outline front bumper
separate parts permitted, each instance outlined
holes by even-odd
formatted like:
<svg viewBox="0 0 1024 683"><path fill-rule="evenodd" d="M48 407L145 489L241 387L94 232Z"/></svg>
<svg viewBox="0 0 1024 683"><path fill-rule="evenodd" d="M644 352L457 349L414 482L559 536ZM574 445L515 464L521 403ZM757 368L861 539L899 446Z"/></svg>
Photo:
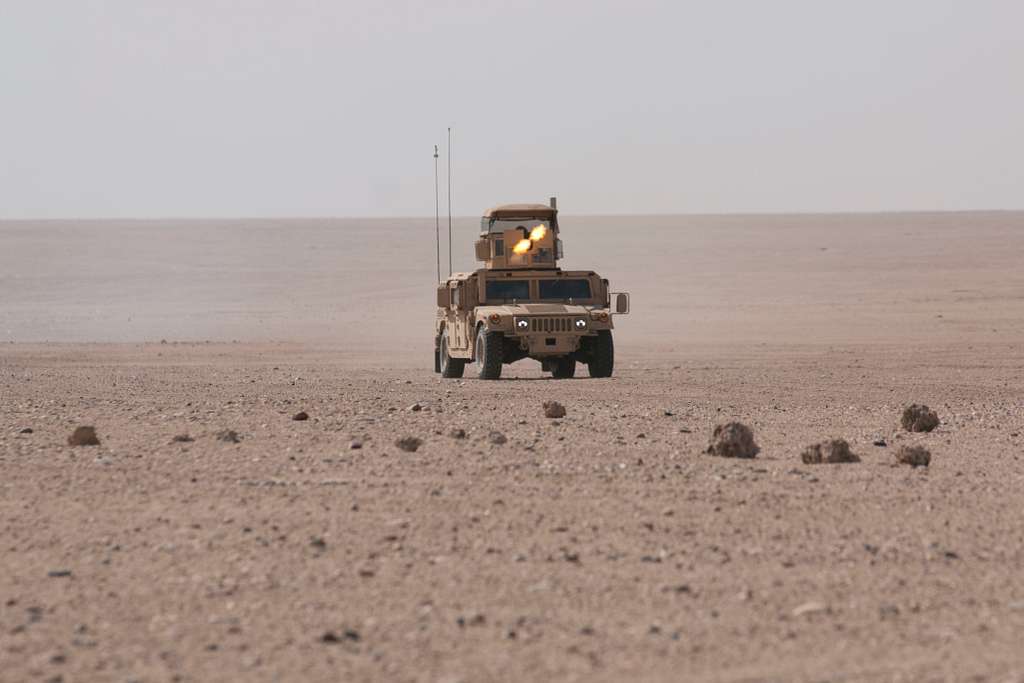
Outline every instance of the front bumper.
<svg viewBox="0 0 1024 683"><path fill-rule="evenodd" d="M531 316L514 316L511 334L518 339L520 348L532 357L547 356L564 356L579 350L582 338L596 333L594 322L589 317L578 315L531 315Z"/></svg>
<svg viewBox="0 0 1024 683"><path fill-rule="evenodd" d="M593 323L588 316L576 315L533 315L531 316L517 316L513 318L513 333L519 335L552 334L556 335L565 334L572 334L579 335L589 333Z"/></svg>

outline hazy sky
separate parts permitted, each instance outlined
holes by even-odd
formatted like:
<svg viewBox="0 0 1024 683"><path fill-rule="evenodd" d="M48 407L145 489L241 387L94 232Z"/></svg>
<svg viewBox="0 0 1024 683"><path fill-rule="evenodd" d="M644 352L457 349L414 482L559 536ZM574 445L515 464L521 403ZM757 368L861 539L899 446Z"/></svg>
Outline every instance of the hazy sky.
<svg viewBox="0 0 1024 683"><path fill-rule="evenodd" d="M619 213L1024 208L1024 2L909 0L831 2L824 0L665 2L464 2L133 0L0 0L0 217L251 216L350 216L433 215L433 143L444 145L446 126L455 126L455 213L475 216L490 204L558 196L566 213Z"/></svg>

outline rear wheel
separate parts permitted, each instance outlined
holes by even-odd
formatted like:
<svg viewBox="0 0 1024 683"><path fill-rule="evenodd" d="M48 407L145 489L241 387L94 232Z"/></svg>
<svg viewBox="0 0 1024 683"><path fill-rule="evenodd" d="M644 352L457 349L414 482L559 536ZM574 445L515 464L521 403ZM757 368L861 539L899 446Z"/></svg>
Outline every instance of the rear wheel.
<svg viewBox="0 0 1024 683"><path fill-rule="evenodd" d="M441 336L439 352L440 358L441 376L445 378L459 378L463 377L466 360L451 358L449 352L448 332L446 327Z"/></svg>
<svg viewBox="0 0 1024 683"><path fill-rule="evenodd" d="M550 367L553 378L558 379L568 379L574 377L576 368L576 362L574 358L567 356L565 357L557 358L550 361Z"/></svg>
<svg viewBox="0 0 1024 683"><path fill-rule="evenodd" d="M614 360L614 347L611 330L599 330L591 345L588 366L590 377L600 378L609 377L613 374Z"/></svg>
<svg viewBox="0 0 1024 683"><path fill-rule="evenodd" d="M500 332L488 332L485 326L480 326L477 332L475 347L476 366L479 379L496 379L500 378L502 367L502 358L503 336Z"/></svg>

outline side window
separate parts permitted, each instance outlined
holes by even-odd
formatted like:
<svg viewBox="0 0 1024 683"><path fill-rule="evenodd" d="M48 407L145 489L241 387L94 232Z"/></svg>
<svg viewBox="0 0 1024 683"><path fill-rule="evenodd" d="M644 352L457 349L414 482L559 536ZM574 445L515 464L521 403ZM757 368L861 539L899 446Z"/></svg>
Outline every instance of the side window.
<svg viewBox="0 0 1024 683"><path fill-rule="evenodd" d="M496 257L504 255L504 241L499 239L494 241L494 253Z"/></svg>
<svg viewBox="0 0 1024 683"><path fill-rule="evenodd" d="M461 285L452 290L452 306L456 308L460 307L461 303Z"/></svg>

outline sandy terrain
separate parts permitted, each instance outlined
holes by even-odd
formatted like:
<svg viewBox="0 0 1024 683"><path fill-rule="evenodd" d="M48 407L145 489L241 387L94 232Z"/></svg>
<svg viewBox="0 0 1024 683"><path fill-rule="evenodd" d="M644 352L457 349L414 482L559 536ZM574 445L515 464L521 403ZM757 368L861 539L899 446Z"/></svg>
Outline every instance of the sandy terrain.
<svg viewBox="0 0 1024 683"><path fill-rule="evenodd" d="M1024 284L1024 214L990 213L861 216L565 218L566 267L593 267L633 294L633 315L619 321L615 378L548 381L529 360L507 368L503 382L442 381L430 371L432 224L422 221L0 223L0 367L0 681L418 680L1024 681ZM702 455L714 425L737 418L752 426L761 451L752 461ZM799 451L827 437L846 437L861 463L804 466ZM915 401L935 408L942 424L928 435L900 431L900 408ZM896 466L893 453L900 445L920 443L933 452L929 468ZM102 445L70 448L66 438L80 424L95 425ZM546 419L540 404L555 398L567 407L565 419ZM463 221L462 267L468 267L472 221ZM394 446L406 435L423 440L415 453ZM237 431L237 444L217 437L224 429Z"/></svg>

